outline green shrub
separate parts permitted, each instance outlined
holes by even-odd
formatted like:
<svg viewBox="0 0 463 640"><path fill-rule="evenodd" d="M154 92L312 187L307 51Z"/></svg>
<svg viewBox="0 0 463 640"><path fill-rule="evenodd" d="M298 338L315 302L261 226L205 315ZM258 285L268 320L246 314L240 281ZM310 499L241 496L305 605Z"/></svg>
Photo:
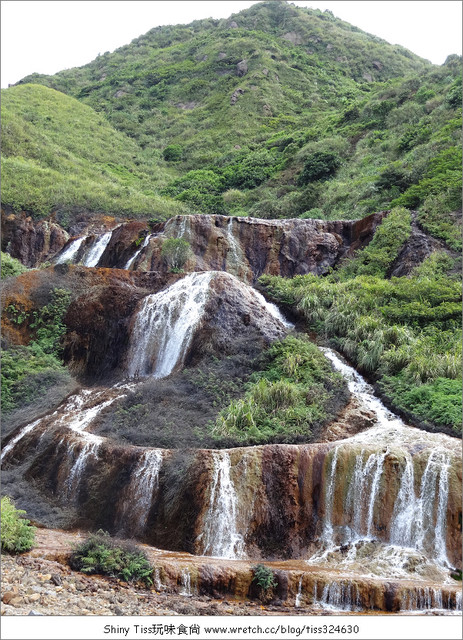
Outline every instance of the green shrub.
<svg viewBox="0 0 463 640"><path fill-rule="evenodd" d="M31 522L23 517L26 513L25 511L16 509L11 499L7 496L1 497L1 545L2 551L7 551L11 553L17 553L26 551L32 548L35 537L35 528L29 524Z"/></svg>
<svg viewBox="0 0 463 640"><path fill-rule="evenodd" d="M164 160L172 162L177 162L181 160L183 153L183 148L177 144L167 145L163 151L163 156Z"/></svg>
<svg viewBox="0 0 463 640"><path fill-rule="evenodd" d="M8 253L1 252L1 277L2 279L19 275L28 269L18 260L12 257Z"/></svg>
<svg viewBox="0 0 463 640"><path fill-rule="evenodd" d="M327 152L319 152L317 151L308 157L305 162L304 167L298 178L298 186L304 186L311 182L316 181L326 180L332 176L340 166L341 162L340 158L335 154Z"/></svg>
<svg viewBox="0 0 463 640"><path fill-rule="evenodd" d="M30 314L13 305L9 305L6 310L12 322L20 324L27 319L32 321L29 326L35 333L34 339L27 346L17 345L4 350L2 354L1 387L2 408L4 412L8 412L20 405L32 400L37 389L37 381L29 389L29 383L38 376L42 383L41 387L44 391L49 385L48 381L53 381L60 372L64 374L65 369L60 359L61 353L61 340L66 330L64 319L71 297L70 291L64 289L56 288L51 291L50 301L39 310L32 312L32 319Z"/></svg>
<svg viewBox="0 0 463 640"><path fill-rule="evenodd" d="M153 583L152 576L153 570L145 554L137 548L122 541L115 540L102 530L90 536L76 547L72 553L69 561L71 568L89 574L101 574L121 579L128 582L142 582L149 586Z"/></svg>
<svg viewBox="0 0 463 640"><path fill-rule="evenodd" d="M401 248L410 235L411 231L411 215L409 211L403 208L396 208L391 211L378 228L371 242L363 249L356 254L354 258L347 263L343 268L340 273L351 276L356 275L373 275L385 277L388 269L397 257Z"/></svg>
<svg viewBox="0 0 463 640"><path fill-rule="evenodd" d="M252 581L255 582L262 591L262 592L267 593L278 585L278 582L272 570L264 565L260 564L251 567L254 575Z"/></svg>
<svg viewBox="0 0 463 640"><path fill-rule="evenodd" d="M170 238L163 242L161 252L161 256L172 272L177 273L182 271L183 267L191 254L190 244L186 240L179 238Z"/></svg>
<svg viewBox="0 0 463 640"><path fill-rule="evenodd" d="M394 406L406 410L419 421L425 421L438 428L458 430L461 422L461 283L448 277L446 271L454 262L447 254L434 253L407 277L385 279L379 276L352 276L357 269L348 265L322 278L314 275L299 276L289 279L262 275L260 281L275 300L294 306L306 319L310 329L325 337L363 371L374 376ZM375 266L376 255L369 253L373 260L368 264L362 260L357 267ZM379 254L380 258L388 257L382 246ZM394 236L395 224L385 236Z"/></svg>
<svg viewBox="0 0 463 640"><path fill-rule="evenodd" d="M262 355L262 370L252 375L245 396L232 402L220 412L211 431L217 438L230 437L239 442L255 444L276 441L292 442L296 439L310 439L313 431L335 414L333 408L337 403L342 402L345 384L339 374L333 372L327 360L315 345L303 337L289 336L283 340L275 343Z"/></svg>

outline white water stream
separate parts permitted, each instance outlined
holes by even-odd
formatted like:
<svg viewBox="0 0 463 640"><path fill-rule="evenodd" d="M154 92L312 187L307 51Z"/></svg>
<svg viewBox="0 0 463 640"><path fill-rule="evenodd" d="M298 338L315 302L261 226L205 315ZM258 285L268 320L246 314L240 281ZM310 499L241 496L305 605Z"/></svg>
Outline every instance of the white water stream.
<svg viewBox="0 0 463 640"><path fill-rule="evenodd" d="M106 248L110 241L113 231L110 231L103 234L96 239L84 257L82 264L87 267L96 267L98 264Z"/></svg>
<svg viewBox="0 0 463 640"><path fill-rule="evenodd" d="M238 530L237 515L237 495L230 475L231 465L229 453L225 451L212 451L214 468L211 486L209 506L204 519L203 530L200 536L200 541L202 549L202 555L234 559L244 557L244 540Z"/></svg>
<svg viewBox="0 0 463 640"><path fill-rule="evenodd" d="M65 250L59 256L54 262L56 264L60 264L64 263L68 261L73 262L83 242L87 236L83 236L78 238L77 238L69 243Z"/></svg>
<svg viewBox="0 0 463 640"><path fill-rule="evenodd" d="M124 269L130 269L131 266L135 261L141 253L148 245L150 240L153 235L154 234L150 234L145 237L145 238L141 246L140 247L128 261L124 267Z"/></svg>
<svg viewBox="0 0 463 640"><path fill-rule="evenodd" d="M449 563L446 548L446 528L451 454L455 452L455 439L441 434L429 434L405 425L401 419L386 409L372 389L355 370L348 366L331 350L323 349L324 353L347 380L350 391L364 406L376 413L376 426L349 438L336 442L328 459L324 495L324 518L321 538L323 547L309 558L308 563L323 563L366 575L386 575L398 577L412 577L407 567L415 566L412 572L417 579L431 575L439 576L444 580L448 574ZM389 455L395 455L399 463L399 487L389 528L389 538L378 537L378 531L384 527L375 518L387 496L388 487L384 485L384 476ZM333 587L333 593L326 593L322 601L329 603L344 598L343 591ZM348 461L351 454L355 456L353 468ZM334 524L342 516L344 524ZM357 443L360 451L354 451Z"/></svg>
<svg viewBox="0 0 463 640"><path fill-rule="evenodd" d="M141 457L132 474L129 485L124 493L121 511L119 518L120 527L124 530L130 531L132 535L137 534L142 535L146 526L149 513L153 500L153 496L159 485L159 474L162 466L164 451L160 449L148 449L142 453Z"/></svg>
<svg viewBox="0 0 463 640"><path fill-rule="evenodd" d="M195 329L202 317L208 294L208 288L213 272L193 273L185 277L161 292L147 296L143 301L132 330L129 349L127 373L129 377L141 377L150 375L157 379L168 376L184 357L193 335Z"/></svg>

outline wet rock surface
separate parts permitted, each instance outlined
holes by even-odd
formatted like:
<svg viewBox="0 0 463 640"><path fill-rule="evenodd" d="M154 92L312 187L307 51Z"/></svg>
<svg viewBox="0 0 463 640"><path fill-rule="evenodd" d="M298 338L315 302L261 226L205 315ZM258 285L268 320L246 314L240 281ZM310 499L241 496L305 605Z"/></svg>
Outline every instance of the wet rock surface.
<svg viewBox="0 0 463 640"><path fill-rule="evenodd" d="M450 585L442 589L431 581L418 585L406 580L382 580L356 577L348 588L336 571L332 572L321 567L309 567L306 563L299 561L264 563L273 572L279 585L265 596L253 582L252 562L246 561L230 561L170 553L145 545L139 545L155 568L153 587L148 588L97 575L88 575L70 570L67 560L72 547L84 539L82 532L66 533L58 530L38 529L35 549L20 556L2 555L2 615L45 615L62 616L76 615L153 616L199 615L210 616L329 615L357 613L362 606L369 613L406 613L416 605L422 605L422 613L455 609L459 587ZM186 574L190 578L188 585L183 578Z"/></svg>
<svg viewBox="0 0 463 640"><path fill-rule="evenodd" d="M386 212L380 212L360 220L348 221L326 221L309 219L269 220L208 215L177 216L148 230L147 223L135 221L117 223L114 219L99 217L92 222L83 216L80 224L74 224L69 234L51 219L34 221L25 214L3 214L4 237L2 247L28 266L37 266L45 260L59 261L62 249L67 249L74 239L83 238L80 251L72 257L73 263L84 258L104 232L113 231L97 266L124 268L149 236L149 242L130 268L134 270L167 272L167 266L161 255L161 247L166 238L175 237L187 240L190 244L193 256L184 267L188 271L225 270L247 281L254 283L261 274L289 276L309 273L324 274L344 257L369 243ZM236 100L241 90L237 89L234 95Z"/></svg>

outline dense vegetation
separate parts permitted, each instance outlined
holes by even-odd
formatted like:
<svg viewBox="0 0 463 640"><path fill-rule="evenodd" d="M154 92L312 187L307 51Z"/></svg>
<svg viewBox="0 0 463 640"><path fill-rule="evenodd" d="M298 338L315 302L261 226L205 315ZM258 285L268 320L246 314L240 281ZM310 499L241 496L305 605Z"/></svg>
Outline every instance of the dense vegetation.
<svg viewBox="0 0 463 640"><path fill-rule="evenodd" d="M25 511L17 509L11 499L7 496L1 497L1 548L2 552L18 553L30 550L33 545L35 537L35 528L30 525L30 521L24 517Z"/></svg>
<svg viewBox="0 0 463 640"><path fill-rule="evenodd" d="M150 380L140 385L117 406L111 407L95 432L117 441L144 446L156 446L168 448L213 447L217 448L271 442L309 442L315 440L321 427L332 419L345 403L348 396L346 384L338 374L332 371L327 360L316 347L304 337L288 336L285 340L275 343L261 354L252 342L245 342L238 337L231 337L230 343L233 353L222 358L213 357L162 380Z"/></svg>
<svg viewBox="0 0 463 640"><path fill-rule="evenodd" d="M342 352L363 372L377 380L380 388L396 407L405 411L414 421L459 433L461 425L461 281L447 274L454 262L447 253L435 252L408 277L386 279L385 275L409 232L409 213L404 209L395 209L386 219L370 244L353 259L336 271L323 278L312 275L298 276L292 279L263 276L260 281L277 301L293 306L306 319L308 327L329 340L331 344Z"/></svg>
<svg viewBox="0 0 463 640"><path fill-rule="evenodd" d="M31 402L38 396L42 395L46 389L64 381L70 377L61 360L61 348L60 341L66 330L63 319L70 301L70 292L65 289L54 288L50 293L49 301L37 311L28 312L13 304L9 305L4 312L14 324L21 325L28 322L33 338L28 345L4 345L10 347L4 349L2 355L1 386L2 408L4 413L8 413L17 407Z"/></svg>
<svg viewBox="0 0 463 640"><path fill-rule="evenodd" d="M333 372L327 360L315 345L302 337L288 337L283 341L274 343L262 358L263 369L252 376L244 397L234 401L220 413L212 430L213 434L219 439L225 436L244 444L260 444L274 441L283 442L310 441L316 430L335 415L337 410L346 398L345 382L339 374Z"/></svg>
<svg viewBox="0 0 463 640"><path fill-rule="evenodd" d="M165 219L183 211L181 204L166 200L158 192L168 179L168 173L156 164L148 152L142 153L137 145L123 133L117 131L99 114L92 109L61 93L41 86L27 84L2 91L2 201L17 210L25 209L39 217L56 210L63 212L59 220L66 222L65 213L77 208L126 215L153 215Z"/></svg>
<svg viewBox="0 0 463 640"><path fill-rule="evenodd" d="M84 67L63 71L53 76L32 75L20 82L30 84L5 90L4 202L36 212L77 203L92 210L165 217L181 210L274 218L298 217L353 218L398 205L420 210L420 220L425 228L458 249L460 238L456 221L447 215L460 207L461 68L458 56L450 56L443 67L434 66L401 47L393 46L334 17L329 11L296 8L285 2L262 2L226 20L203 20L184 25L156 28L113 53L106 52ZM69 175L69 160L79 167L79 179ZM68 146L79 130L80 147ZM39 83L57 91L46 92Z"/></svg>

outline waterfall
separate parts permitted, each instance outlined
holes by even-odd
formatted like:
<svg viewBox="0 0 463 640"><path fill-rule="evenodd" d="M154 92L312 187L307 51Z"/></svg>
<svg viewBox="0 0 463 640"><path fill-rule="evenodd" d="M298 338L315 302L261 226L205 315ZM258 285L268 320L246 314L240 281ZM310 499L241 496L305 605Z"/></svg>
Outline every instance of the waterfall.
<svg viewBox="0 0 463 640"><path fill-rule="evenodd" d="M164 450L156 449L145 451L142 455L132 474L130 481L124 496L121 513L119 519L122 529L127 532L133 534L142 534L146 526L148 516L153 500L153 494L157 490L159 482L159 474L162 466Z"/></svg>
<svg viewBox="0 0 463 640"><path fill-rule="evenodd" d="M183 568L181 571L181 588L179 594L184 596L191 597L193 594L191 588L191 576L188 568Z"/></svg>
<svg viewBox="0 0 463 640"><path fill-rule="evenodd" d="M78 490L85 470L90 459L94 458L98 459L98 451L103 439L91 434L86 434L85 442L70 471L66 483L66 488L65 492L67 497L72 499L76 504L78 501ZM72 447L70 451L74 450Z"/></svg>
<svg viewBox="0 0 463 640"><path fill-rule="evenodd" d="M207 299L209 284L214 272L193 273L185 277L161 292L147 296L143 301L135 319L130 342L127 368L129 377L134 377L151 375L156 378L162 378L169 375L186 354L195 329L201 319Z"/></svg>
<svg viewBox="0 0 463 640"><path fill-rule="evenodd" d="M304 574L302 574L299 580L298 587L298 589L295 600L295 607L298 608L301 606L302 596L302 588L303 578Z"/></svg>
<svg viewBox="0 0 463 640"><path fill-rule="evenodd" d="M227 267L227 271L230 271L231 268L236 272L241 265L245 264L245 258L242 249L240 245L235 238L233 231L233 224L234 220L231 216L228 220L226 228L226 237L229 247L228 252L226 257Z"/></svg>
<svg viewBox="0 0 463 640"><path fill-rule="evenodd" d="M18 433L6 446L2 448L0 459L2 461L7 454L12 451L18 442L23 438L31 431L41 423L41 419L38 419L27 425L22 429Z"/></svg>
<svg viewBox="0 0 463 640"><path fill-rule="evenodd" d="M451 597L451 593L447 592L443 593L443 589L427 586L425 587L418 587L412 588L403 593L400 602L400 610L405 611L434 610L451 610L449 609L461 610L461 601L459 608L458 599L459 594L461 599L461 592L455 593L455 600Z"/></svg>
<svg viewBox="0 0 463 640"><path fill-rule="evenodd" d="M73 262L83 242L87 236L82 236L71 241L54 262L56 264L60 264L64 263L68 261Z"/></svg>
<svg viewBox="0 0 463 640"><path fill-rule="evenodd" d="M397 416L387 410L360 375L342 361L331 350L323 349L325 354L348 381L351 392L366 406L376 412L376 426L335 444L330 463L326 465L324 489L324 518L321 537L325 549L315 552L309 561L333 562L334 555L340 550L335 545L350 545L348 553L337 560L345 566L363 562L365 552L355 543L374 541L380 528L385 528L386 522L375 522L375 510L380 509L385 492L383 477L389 454L396 456L400 460L398 489L389 526L389 537L381 535L380 547L375 552L375 562L380 566L389 566L396 575L405 574L410 559L419 563L425 573L433 562L434 571L441 572L450 565L447 555L446 542L447 510L449 491L451 459L446 436L431 435L406 426ZM342 517L342 525L335 525L335 512ZM349 459L352 451L356 457L352 467ZM358 454L351 448L357 444L362 448ZM425 443L417 448L417 437ZM416 472L424 467L421 477Z"/></svg>
<svg viewBox="0 0 463 640"><path fill-rule="evenodd" d="M323 530L321 538L327 547L332 546L333 542L333 526L332 521L334 497L334 491L336 479L336 471L338 455L338 448L335 447L331 462L330 472L326 486L325 499L325 516Z"/></svg>
<svg viewBox="0 0 463 640"><path fill-rule="evenodd" d="M323 608L328 610L357 611L361 609L360 595L357 585L349 581L331 581L325 585L320 599L316 601L316 589L314 593L314 604L317 604Z"/></svg>
<svg viewBox="0 0 463 640"><path fill-rule="evenodd" d="M462 611L462 597L463 595L461 590L456 593L455 602L455 609L458 611Z"/></svg>
<svg viewBox="0 0 463 640"><path fill-rule="evenodd" d="M153 572L153 585L156 591L160 592L161 591L165 589L164 585L162 584L161 573L160 567L155 567L154 571Z"/></svg>
<svg viewBox="0 0 463 640"><path fill-rule="evenodd" d="M402 420L386 408L383 404L380 399L375 396L373 388L354 369L343 362L331 349L325 348L320 349L332 363L335 369L340 372L347 382L349 391L360 400L363 405L375 413L377 418L377 422L383 427L388 426L404 426Z"/></svg>
<svg viewBox="0 0 463 640"><path fill-rule="evenodd" d="M415 476L411 456L407 455L404 469L402 473L399 492L396 500L391 527L391 543L405 547L414 548L423 552L432 553L440 565L449 566L446 550L446 541L445 528L449 486L448 475L450 460L448 453L434 448L430 453L421 481L419 496L414 495Z"/></svg>
<svg viewBox="0 0 463 640"><path fill-rule="evenodd" d="M374 537L373 526L374 508L379 496L380 480L384 470L385 452L373 453L366 457L363 449L356 457L354 471L348 482L346 495L343 506L343 513L348 515L350 522L350 527L344 528L342 543L352 542L365 538L369 539ZM332 456L330 468L325 487L325 514L321 538L325 547L329 549L335 545L335 539L333 522L334 506L338 493L343 490L341 485L336 492L336 482L339 475L342 471L337 468L339 451L343 449L342 445L335 448Z"/></svg>
<svg viewBox="0 0 463 640"><path fill-rule="evenodd" d="M230 458L227 451L212 451L213 463L213 475L209 505L204 521L203 532L200 537L202 544L202 555L236 559L244 556L244 542L242 536L237 529L237 498L233 484L230 477Z"/></svg>
<svg viewBox="0 0 463 640"><path fill-rule="evenodd" d="M112 231L109 231L98 237L95 241L90 248L88 252L85 256L82 265L88 267L96 267L98 264L106 248L110 241L112 235Z"/></svg>
<svg viewBox="0 0 463 640"><path fill-rule="evenodd" d="M154 234L150 234L145 237L145 238L141 246L140 247L135 253L128 261L125 266L124 269L128 270L143 250L143 249L147 247L151 238Z"/></svg>
<svg viewBox="0 0 463 640"><path fill-rule="evenodd" d="M295 325L292 323L286 320L276 304L271 303L267 301L263 295L259 292L253 289L252 291L255 297L262 307L263 306L267 311L267 312L279 321L288 329L293 329Z"/></svg>

